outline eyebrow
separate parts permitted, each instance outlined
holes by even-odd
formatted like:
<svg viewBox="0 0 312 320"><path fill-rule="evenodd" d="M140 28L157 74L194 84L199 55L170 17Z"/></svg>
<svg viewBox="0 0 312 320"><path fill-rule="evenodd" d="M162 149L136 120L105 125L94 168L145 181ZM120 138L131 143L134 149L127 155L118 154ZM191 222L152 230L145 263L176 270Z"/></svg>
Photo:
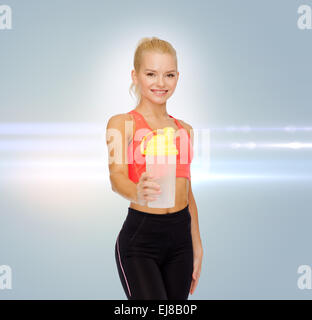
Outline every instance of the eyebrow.
<svg viewBox="0 0 312 320"><path fill-rule="evenodd" d="M155 70L149 69L145 69L145 71L149 71L158 72ZM169 70L171 71L167 71L166 73L171 72L176 72L176 70Z"/></svg>

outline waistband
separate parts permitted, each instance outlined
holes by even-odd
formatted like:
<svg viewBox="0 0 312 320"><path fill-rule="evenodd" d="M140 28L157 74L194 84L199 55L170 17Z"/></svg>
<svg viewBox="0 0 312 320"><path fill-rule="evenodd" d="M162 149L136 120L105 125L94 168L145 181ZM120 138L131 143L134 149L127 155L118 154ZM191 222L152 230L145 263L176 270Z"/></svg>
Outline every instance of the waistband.
<svg viewBox="0 0 312 320"><path fill-rule="evenodd" d="M143 216L154 219L166 221L177 220L183 218L184 218L190 215L189 210L189 205L186 206L186 207L178 211L172 212L173 213L158 214L146 212L134 209L135 208L128 207L128 214L140 216Z"/></svg>

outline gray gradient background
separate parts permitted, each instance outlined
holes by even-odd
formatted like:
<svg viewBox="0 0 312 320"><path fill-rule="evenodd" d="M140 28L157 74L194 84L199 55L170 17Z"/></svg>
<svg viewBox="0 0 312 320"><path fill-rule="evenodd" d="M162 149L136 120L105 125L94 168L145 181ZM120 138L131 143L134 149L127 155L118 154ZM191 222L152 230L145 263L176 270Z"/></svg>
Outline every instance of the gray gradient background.
<svg viewBox="0 0 312 320"><path fill-rule="evenodd" d="M292 148L286 145L293 142L310 143L312 131L308 128L311 124L312 30L297 29L298 5L312 3L306 0L223 1L219 0L199 1L72 1L12 1L8 0L1 3L10 5L13 12L13 30L0 31L0 263L12 267L12 290L0 290L0 299L125 299L115 263L114 248L117 235L126 216L129 201L112 192L109 185L105 131L108 118L114 114L126 112L135 106L128 92L134 50L139 38L146 36L157 36L171 42L177 50L180 76L176 91L167 104L168 113L193 125L194 130L209 129L211 138L202 140L201 148L210 154L197 154L192 165L192 186L198 209L204 256L200 281L195 293L188 299L312 299L312 290L299 290L297 268L303 264L312 265L311 242L311 148ZM252 141L260 146L255 148L232 148L231 143L247 143ZM232 130L242 126L247 130ZM295 129L283 130L290 125Z"/></svg>

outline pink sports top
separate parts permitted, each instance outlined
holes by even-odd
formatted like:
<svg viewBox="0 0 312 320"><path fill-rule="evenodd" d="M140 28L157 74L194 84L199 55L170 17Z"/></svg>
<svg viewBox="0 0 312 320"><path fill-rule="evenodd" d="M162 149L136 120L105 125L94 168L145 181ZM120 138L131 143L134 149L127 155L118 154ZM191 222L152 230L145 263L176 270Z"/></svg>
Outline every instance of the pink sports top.
<svg viewBox="0 0 312 320"><path fill-rule="evenodd" d="M133 134L134 138L133 139L128 146L128 171L129 179L133 181L134 183L138 183L140 178L141 174L146 171L145 155L141 153L140 145L144 137L153 130L149 126L142 115L133 109L127 113L134 115L133 116L135 121L135 131ZM176 177L184 177L190 180L191 178L190 169L190 165L192 161L193 157L193 148L191 140L190 135L186 129L180 124L180 122L170 115L169 116L174 119L179 131L176 134L175 141L175 145L178 151L176 161ZM145 140L146 144L157 133L153 131L153 134L149 134ZM141 129L139 133L136 132Z"/></svg>

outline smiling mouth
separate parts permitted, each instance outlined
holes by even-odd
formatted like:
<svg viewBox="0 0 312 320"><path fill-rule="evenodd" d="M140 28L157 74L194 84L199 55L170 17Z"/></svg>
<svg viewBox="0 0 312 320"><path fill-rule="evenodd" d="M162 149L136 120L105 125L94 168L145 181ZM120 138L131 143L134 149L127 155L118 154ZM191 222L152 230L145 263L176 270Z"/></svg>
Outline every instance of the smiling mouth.
<svg viewBox="0 0 312 320"><path fill-rule="evenodd" d="M168 91L169 90L159 90L151 89L151 90L154 94L159 95L161 96L166 94Z"/></svg>

